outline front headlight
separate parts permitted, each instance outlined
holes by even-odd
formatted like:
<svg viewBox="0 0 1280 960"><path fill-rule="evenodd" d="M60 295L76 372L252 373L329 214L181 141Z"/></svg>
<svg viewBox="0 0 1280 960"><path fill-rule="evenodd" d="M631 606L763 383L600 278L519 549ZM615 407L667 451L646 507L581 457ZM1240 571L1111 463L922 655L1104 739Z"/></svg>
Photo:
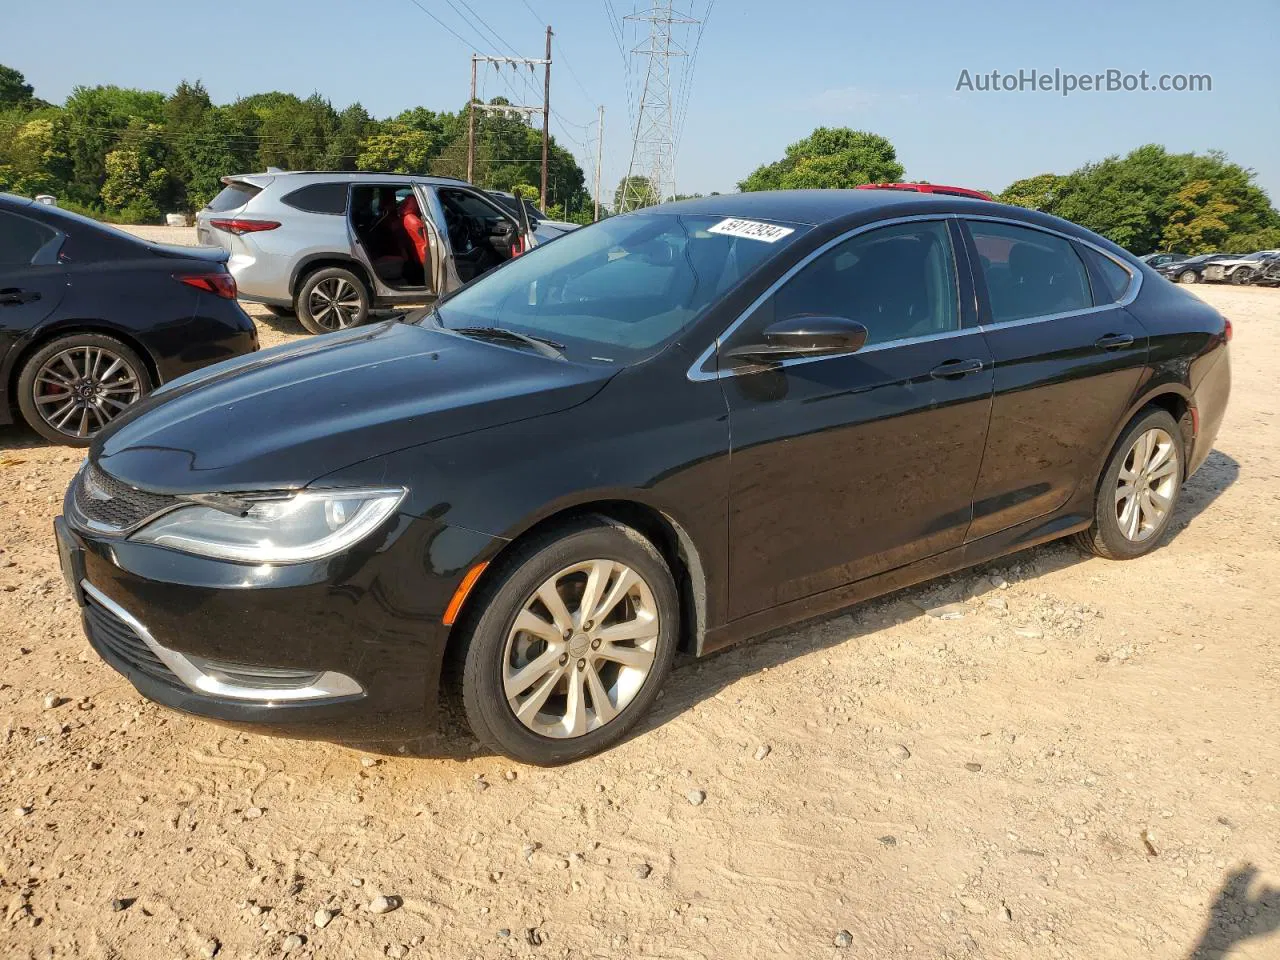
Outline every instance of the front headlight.
<svg viewBox="0 0 1280 960"><path fill-rule="evenodd" d="M168 512L132 535L130 539L212 558L255 563L297 563L319 559L345 550L372 532L389 517L405 496L405 488L306 490L291 494L240 497L249 507L244 516L207 506L193 505Z"/></svg>

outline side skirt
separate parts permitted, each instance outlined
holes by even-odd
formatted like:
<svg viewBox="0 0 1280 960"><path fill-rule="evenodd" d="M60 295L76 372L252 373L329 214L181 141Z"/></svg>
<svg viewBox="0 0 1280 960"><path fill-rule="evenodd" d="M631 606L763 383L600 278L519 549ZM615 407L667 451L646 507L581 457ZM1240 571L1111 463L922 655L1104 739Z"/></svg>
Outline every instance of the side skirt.
<svg viewBox="0 0 1280 960"><path fill-rule="evenodd" d="M869 599L1075 533L1088 527L1091 521L1089 514L1074 512L1059 514L1048 519L1039 518L954 548L941 554L836 588L759 612L707 631L697 651L698 657L715 652L747 638L820 617Z"/></svg>

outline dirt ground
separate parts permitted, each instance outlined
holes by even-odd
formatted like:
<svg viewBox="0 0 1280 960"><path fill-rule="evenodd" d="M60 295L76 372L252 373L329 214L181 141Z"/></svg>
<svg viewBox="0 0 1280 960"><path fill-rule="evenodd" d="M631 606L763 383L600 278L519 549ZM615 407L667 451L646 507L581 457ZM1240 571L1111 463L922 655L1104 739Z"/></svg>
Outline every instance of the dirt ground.
<svg viewBox="0 0 1280 960"><path fill-rule="evenodd" d="M122 958L245 957L600 958L1141 958L1280 957L1280 602L1275 589L1280 573L1280 290L1195 287L1234 321L1235 395L1215 453L1188 485L1169 541L1151 557L1126 564L1086 558L1067 545L1050 545L678 668L656 710L631 740L605 755L559 770L528 769L482 753L464 732L375 752L236 732L150 705L90 651L59 574L49 526L81 454L40 442L25 428L0 429L0 957ZM265 344L300 335L296 323L261 317ZM939 620L922 609L959 601L963 617Z"/></svg>

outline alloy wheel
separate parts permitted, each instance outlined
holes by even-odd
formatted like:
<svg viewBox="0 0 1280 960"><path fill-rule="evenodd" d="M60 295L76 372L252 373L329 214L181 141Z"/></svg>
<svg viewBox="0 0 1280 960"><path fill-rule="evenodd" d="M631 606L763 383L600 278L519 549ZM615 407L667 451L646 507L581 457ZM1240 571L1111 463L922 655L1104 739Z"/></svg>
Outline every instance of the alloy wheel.
<svg viewBox="0 0 1280 960"><path fill-rule="evenodd" d="M308 301L311 315L317 324L327 330L339 330L353 325L360 311L361 303L359 293L351 282L341 277L329 277L316 284L309 294Z"/></svg>
<svg viewBox="0 0 1280 960"><path fill-rule="evenodd" d="M1161 529L1172 507L1178 483L1179 457L1174 438L1166 430L1156 427L1139 434L1125 455L1118 477L1115 498L1118 525L1121 533L1132 542L1144 542Z"/></svg>
<svg viewBox="0 0 1280 960"><path fill-rule="evenodd" d="M630 704L645 683L654 664L660 631L658 608L650 585L632 568L618 561L591 559L564 568L539 585L520 610L506 639L502 661L504 690L509 708L524 726L542 736L559 739L580 737L609 723Z"/></svg>
<svg viewBox="0 0 1280 960"><path fill-rule="evenodd" d="M41 418L53 429L66 436L83 440L90 438L141 397L142 389L138 373L127 360L106 348L98 346L75 346L54 354L40 367L35 376L32 400Z"/></svg>

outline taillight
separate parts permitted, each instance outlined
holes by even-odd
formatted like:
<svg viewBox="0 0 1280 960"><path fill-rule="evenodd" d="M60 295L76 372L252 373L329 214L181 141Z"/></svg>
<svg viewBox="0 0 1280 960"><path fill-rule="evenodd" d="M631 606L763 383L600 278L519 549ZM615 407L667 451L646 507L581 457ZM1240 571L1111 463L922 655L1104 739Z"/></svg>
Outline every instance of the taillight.
<svg viewBox="0 0 1280 960"><path fill-rule="evenodd" d="M1231 342L1233 335L1233 327L1231 321L1228 319L1224 319L1224 337L1226 342Z"/></svg>
<svg viewBox="0 0 1280 960"><path fill-rule="evenodd" d="M226 299L235 299L237 295L237 287L234 277L228 273L212 273L210 274L184 275L175 275L175 279L184 284Z"/></svg>
<svg viewBox="0 0 1280 960"><path fill-rule="evenodd" d="M238 235L267 231L277 229L281 224L276 221L247 219L212 219L208 222L212 227Z"/></svg>

